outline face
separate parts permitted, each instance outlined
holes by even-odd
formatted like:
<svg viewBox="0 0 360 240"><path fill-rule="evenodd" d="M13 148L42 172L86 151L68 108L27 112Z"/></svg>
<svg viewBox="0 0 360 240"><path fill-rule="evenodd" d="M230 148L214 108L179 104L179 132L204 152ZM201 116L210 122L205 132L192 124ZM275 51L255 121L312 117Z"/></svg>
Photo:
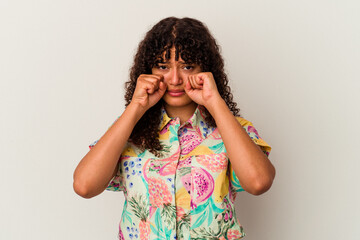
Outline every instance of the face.
<svg viewBox="0 0 360 240"><path fill-rule="evenodd" d="M189 75L195 74L201 72L201 67L196 64L188 64L183 61L180 56L177 62L175 59L175 47L172 47L170 51L170 59L163 63L158 63L152 70L152 74L163 75L164 81L167 85L167 90L164 95L163 98L167 107L180 107L193 106L195 103L189 98L184 89L186 81ZM165 51L163 54L163 59L165 59Z"/></svg>

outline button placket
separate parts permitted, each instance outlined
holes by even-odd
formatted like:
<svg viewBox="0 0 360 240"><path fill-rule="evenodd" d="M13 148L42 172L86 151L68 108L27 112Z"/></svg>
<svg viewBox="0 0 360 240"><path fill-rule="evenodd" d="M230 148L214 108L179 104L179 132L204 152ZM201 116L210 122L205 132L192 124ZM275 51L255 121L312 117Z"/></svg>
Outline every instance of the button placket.
<svg viewBox="0 0 360 240"><path fill-rule="evenodd" d="M178 135L177 133L179 128L179 120L174 120L169 127L170 134L169 139L173 140L170 146L170 152L166 157L162 158L151 159L149 163L148 179L150 204L150 222L152 231L151 232L150 239L156 238L165 239L176 239L176 204L175 200L176 186L175 184L176 180L176 170L180 155L180 149Z"/></svg>

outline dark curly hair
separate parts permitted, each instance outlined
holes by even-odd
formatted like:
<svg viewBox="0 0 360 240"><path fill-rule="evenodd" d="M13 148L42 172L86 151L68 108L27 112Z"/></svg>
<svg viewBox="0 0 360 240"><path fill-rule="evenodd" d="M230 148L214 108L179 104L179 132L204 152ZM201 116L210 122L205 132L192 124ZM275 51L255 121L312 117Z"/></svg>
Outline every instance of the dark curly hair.
<svg viewBox="0 0 360 240"><path fill-rule="evenodd" d="M134 63L130 70L130 80L125 83L126 94L125 95L125 106L129 105L133 96L137 82L138 77L142 74L151 74L154 66L162 60L163 54L166 51L165 58L170 59L170 48L175 45L176 53L175 59L178 60L179 54L184 61L190 64L198 64L203 72L210 72L213 74L219 93L235 116L239 116L240 109L236 107L237 105L233 100L227 77L224 71L224 62L219 50L219 46L206 26L198 20L191 18L183 18L169 17L162 20L152 27L146 34L144 38L139 44L137 52L134 58ZM159 134L159 126L161 119L161 109L163 101L162 99L148 110L137 123L130 136L129 141L136 145L143 150L147 149L157 156L161 156L160 151L162 147L158 138ZM210 126L215 127L216 125L215 120L205 108L206 116L206 120Z"/></svg>

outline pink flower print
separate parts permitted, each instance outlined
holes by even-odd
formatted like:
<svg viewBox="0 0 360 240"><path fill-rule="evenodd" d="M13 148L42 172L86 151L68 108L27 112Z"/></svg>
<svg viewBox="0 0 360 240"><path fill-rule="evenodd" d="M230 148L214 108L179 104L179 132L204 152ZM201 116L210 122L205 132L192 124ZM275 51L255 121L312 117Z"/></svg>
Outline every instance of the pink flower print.
<svg viewBox="0 0 360 240"><path fill-rule="evenodd" d="M163 165L159 171L159 174L163 176L175 173L178 162L179 154L179 149L178 151L169 157L164 159L159 160L160 162L165 163L167 163Z"/></svg>
<svg viewBox="0 0 360 240"><path fill-rule="evenodd" d="M148 181L148 176L150 171L158 170L157 171L160 175L165 176L165 175L174 174L176 170L177 161L179 157L179 154L180 150L177 150L177 152L170 156L170 157L158 160L150 159L152 158L147 159L143 166L143 174L146 181Z"/></svg>
<svg viewBox="0 0 360 240"><path fill-rule="evenodd" d="M171 174L174 174L176 170L177 164L177 162L175 161L170 161L170 162L166 164L159 170L159 174L163 176Z"/></svg>
<svg viewBox="0 0 360 240"><path fill-rule="evenodd" d="M214 190L214 180L212 175L204 169L199 167L192 167L191 172L191 201L190 205L192 209L196 208L198 204L203 202L209 198L212 194Z"/></svg>
<svg viewBox="0 0 360 240"><path fill-rule="evenodd" d="M125 240L125 239L121 230L120 225L119 226L119 235L118 233L119 240Z"/></svg>
<svg viewBox="0 0 360 240"><path fill-rule="evenodd" d="M192 131L189 130L181 136L179 140L181 148L181 154L184 155L188 154L190 152L197 146L202 142L202 138L199 135Z"/></svg>
<svg viewBox="0 0 360 240"><path fill-rule="evenodd" d="M168 186L164 180L160 178L150 177L148 179L148 186L150 198L150 204L157 207L161 207L165 204L169 204L172 200L172 196L169 190Z"/></svg>
<svg viewBox="0 0 360 240"><path fill-rule="evenodd" d="M226 157L226 153L220 153L222 154L203 155L196 157L197 162L204 166L213 172L220 172L227 168L228 164L228 161Z"/></svg>
<svg viewBox="0 0 360 240"><path fill-rule="evenodd" d="M227 232L227 237L229 240L238 239L242 237L242 233L240 231L236 230L229 229Z"/></svg>
<svg viewBox="0 0 360 240"><path fill-rule="evenodd" d="M187 157L186 159L182 160L179 161L178 165L178 169L182 168L183 167L191 167L191 157Z"/></svg>
<svg viewBox="0 0 360 240"><path fill-rule="evenodd" d="M256 129L252 126L248 126L248 132L251 133L255 133L256 137L259 138L259 135Z"/></svg>
<svg viewBox="0 0 360 240"><path fill-rule="evenodd" d="M229 219L228 213L226 212L224 216L224 220L227 222Z"/></svg>
<svg viewBox="0 0 360 240"><path fill-rule="evenodd" d="M165 132L166 134L170 125L169 124L165 126L160 132L161 135L165 134Z"/></svg>
<svg viewBox="0 0 360 240"><path fill-rule="evenodd" d="M147 221L141 220L139 224L140 234L140 238L141 240L145 240L149 239L150 231L150 221Z"/></svg>
<svg viewBox="0 0 360 240"><path fill-rule="evenodd" d="M185 213L184 209L182 207L176 206L176 214L177 218L176 216L177 222L178 222L184 217Z"/></svg>
<svg viewBox="0 0 360 240"><path fill-rule="evenodd" d="M217 140L221 140L221 136L218 130L218 128L215 128L212 133L209 137L210 139Z"/></svg>

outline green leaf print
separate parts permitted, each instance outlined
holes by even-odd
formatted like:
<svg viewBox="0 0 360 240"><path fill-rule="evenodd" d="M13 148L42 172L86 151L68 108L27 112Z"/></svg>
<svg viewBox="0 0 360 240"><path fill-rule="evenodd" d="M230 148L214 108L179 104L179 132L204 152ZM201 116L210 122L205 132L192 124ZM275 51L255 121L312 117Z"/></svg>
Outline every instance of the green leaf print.
<svg viewBox="0 0 360 240"><path fill-rule="evenodd" d="M156 210L155 217L155 221L157 229L162 229L161 219L160 214L160 210L158 207Z"/></svg>
<svg viewBox="0 0 360 240"><path fill-rule="evenodd" d="M124 206L121 218L124 224L126 219L132 226L132 219L131 215L132 216L131 212L127 211L127 203L128 205L126 198L125 201Z"/></svg>
<svg viewBox="0 0 360 240"><path fill-rule="evenodd" d="M202 204L203 205L198 206L193 210L191 212L192 215L198 214L203 212L206 207L208 206L209 202L209 200L207 200L206 203Z"/></svg>
<svg viewBox="0 0 360 240"><path fill-rule="evenodd" d="M178 227L178 232L180 232L180 238L178 239L182 239L183 237L183 233L185 232L189 232L190 226L190 217L191 213L186 213L183 217L178 223L177 221ZM179 233L178 234L179 236Z"/></svg>
<svg viewBox="0 0 360 240"><path fill-rule="evenodd" d="M147 150L143 151L142 153L138 154L139 159L140 158L143 158L145 155Z"/></svg>
<svg viewBox="0 0 360 240"><path fill-rule="evenodd" d="M208 219L208 225L209 227L212 222L213 220L213 212L211 208L209 208Z"/></svg>
<svg viewBox="0 0 360 240"><path fill-rule="evenodd" d="M191 232L191 240L219 240L219 237L223 235L220 235L220 231L218 229L217 232L214 232L212 228L206 227L200 227L196 229L193 229Z"/></svg>
<svg viewBox="0 0 360 240"><path fill-rule="evenodd" d="M175 142L173 141L177 141L177 137L173 137L171 138L170 139L170 143Z"/></svg>
<svg viewBox="0 0 360 240"><path fill-rule="evenodd" d="M191 211L191 215L201 214L191 229L198 227L196 226L201 226L207 217L208 227L213 222L214 218L214 212L219 213L221 213L225 210L216 206L216 205L214 202L212 197L210 197L205 203L199 206L195 209Z"/></svg>
<svg viewBox="0 0 360 240"><path fill-rule="evenodd" d="M184 167L180 168L180 172L179 170L180 176L184 176L188 174L191 174L191 167Z"/></svg>
<svg viewBox="0 0 360 240"><path fill-rule="evenodd" d="M128 211L125 210L126 214L125 213L125 217L130 224L132 225L132 220L131 216L132 214ZM122 220L125 221L125 219Z"/></svg>
<svg viewBox="0 0 360 240"><path fill-rule="evenodd" d="M172 134L177 136L177 134L178 136L177 131L174 126L170 126L170 131Z"/></svg>
<svg viewBox="0 0 360 240"><path fill-rule="evenodd" d="M206 219L207 211L205 211L205 213L201 215L191 227L191 229L194 229L201 226L205 220Z"/></svg>
<svg viewBox="0 0 360 240"><path fill-rule="evenodd" d="M136 217L137 217L141 220L146 221L147 218L149 214L149 206L147 198L142 194L138 193L128 198L129 199L128 202L132 208L132 211Z"/></svg>
<svg viewBox="0 0 360 240"><path fill-rule="evenodd" d="M157 230L153 232L157 234L156 235L162 239L166 239L166 237L164 231L164 226L162 224L160 212L160 208L157 208L157 209L155 213L155 220L156 228ZM154 226L153 228L151 224L152 229L154 229Z"/></svg>
<svg viewBox="0 0 360 240"><path fill-rule="evenodd" d="M212 210L217 213L221 213L225 210L224 209L218 208L214 202L213 197L210 198L211 206Z"/></svg>
<svg viewBox="0 0 360 240"><path fill-rule="evenodd" d="M177 223L173 220L176 219L176 208L173 204L172 206L169 202L169 204L165 204L161 212L161 217L166 223L169 228L175 228L175 223Z"/></svg>
<svg viewBox="0 0 360 240"><path fill-rule="evenodd" d="M226 152L226 150L224 146L224 144L222 141L221 143L211 146L208 147L215 153L219 153Z"/></svg>
<svg viewBox="0 0 360 240"><path fill-rule="evenodd" d="M160 143L160 144L163 148L162 152L164 152L169 153L170 151L171 145L167 145L161 142Z"/></svg>
<svg viewBox="0 0 360 240"><path fill-rule="evenodd" d="M151 230L155 235L159 236L158 228L155 228L151 223L150 226Z"/></svg>
<svg viewBox="0 0 360 240"><path fill-rule="evenodd" d="M172 136L174 136L170 138L170 143L171 143L178 140L178 136L177 138L178 134L177 131L173 126L169 126L171 127L169 128Z"/></svg>
<svg viewBox="0 0 360 240"><path fill-rule="evenodd" d="M166 240L167 239L171 240L169 239L171 239L171 234L172 236L171 232L172 232L170 228L169 230L166 226L165 229Z"/></svg>

